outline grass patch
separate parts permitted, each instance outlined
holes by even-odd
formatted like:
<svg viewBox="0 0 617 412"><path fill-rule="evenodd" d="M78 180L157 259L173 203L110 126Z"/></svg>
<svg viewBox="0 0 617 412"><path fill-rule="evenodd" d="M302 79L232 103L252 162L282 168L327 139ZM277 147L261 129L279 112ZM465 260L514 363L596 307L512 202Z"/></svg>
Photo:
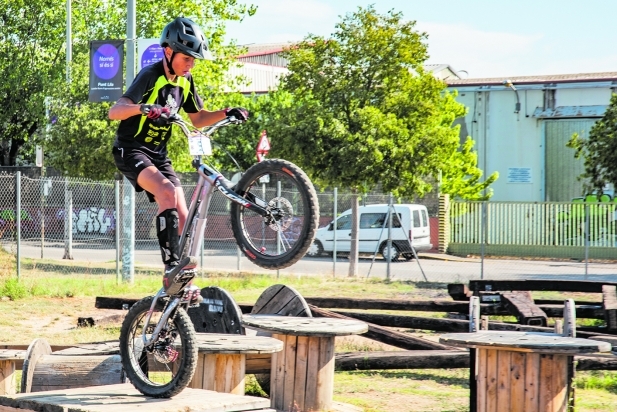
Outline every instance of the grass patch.
<svg viewBox="0 0 617 412"><path fill-rule="evenodd" d="M161 274L157 272L136 272L133 283L118 283L115 274L105 274L95 275L82 272L83 267L65 264L58 270L41 270L41 265L22 270L19 282L12 276L0 276L0 294L15 300L31 297L54 297L58 298L98 296L140 297L152 294L161 287ZM218 286L233 294L236 302L254 302L264 289L275 284L285 284L293 287L304 296L324 296L328 297L353 296L367 296L398 299L411 296L417 290L415 284L408 282L388 282L377 279L326 279L315 276L304 276L299 278L293 275L277 277L270 274L238 273L231 274L214 272L202 274L194 280L199 287Z"/></svg>
<svg viewBox="0 0 617 412"><path fill-rule="evenodd" d="M577 372L575 378L574 385L577 389L594 390L601 389L612 393L617 394L617 371L584 371L582 372Z"/></svg>
<svg viewBox="0 0 617 412"><path fill-rule="evenodd" d="M468 369L453 369L451 370L412 370L337 372L335 376L335 388L334 399L364 408L366 412L389 411L453 411L460 412L469 410Z"/></svg>

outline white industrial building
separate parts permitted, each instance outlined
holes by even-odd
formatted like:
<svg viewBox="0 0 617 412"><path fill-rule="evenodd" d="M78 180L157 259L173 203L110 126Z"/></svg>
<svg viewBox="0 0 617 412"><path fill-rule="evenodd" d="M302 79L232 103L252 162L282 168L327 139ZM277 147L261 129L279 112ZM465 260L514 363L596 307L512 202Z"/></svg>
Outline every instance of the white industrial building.
<svg viewBox="0 0 617 412"><path fill-rule="evenodd" d="M565 146L574 132L586 136L595 122L602 117L617 86L617 72L602 73L513 77L509 79L499 78L447 80L449 88L458 92L457 100L469 108L466 117L457 121L461 127L461 140L470 135L475 141L479 167L488 175L496 170L501 177L492 185L494 194L491 200L500 201L569 201L582 195L583 183L577 179L583 171L583 159L574 159L574 150Z"/></svg>

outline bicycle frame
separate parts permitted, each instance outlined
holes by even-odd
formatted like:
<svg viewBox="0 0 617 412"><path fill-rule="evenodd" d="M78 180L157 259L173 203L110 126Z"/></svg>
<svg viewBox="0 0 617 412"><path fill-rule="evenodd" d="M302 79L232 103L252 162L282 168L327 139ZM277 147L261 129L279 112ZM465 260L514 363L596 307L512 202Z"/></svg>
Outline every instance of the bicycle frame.
<svg viewBox="0 0 617 412"><path fill-rule="evenodd" d="M200 250L204 234L210 202L214 193L216 188L228 199L246 208L250 208L259 214L264 217L270 216L271 212L266 209L267 205L265 201L254 197L250 199L243 198L233 190L233 184L214 168L201 162L201 156L196 156L194 163L198 163L197 170L199 178L191 199L186 222L181 235L180 248L181 252L185 250L186 242L190 240L189 248L186 256L196 256ZM219 128L233 123L228 119L224 119L211 126L204 136L208 138ZM197 215L197 225L196 229L193 233L197 234L197 239L193 239L189 235L190 226ZM184 122L173 122L179 125L185 134L189 136L191 132Z"/></svg>
<svg viewBox="0 0 617 412"><path fill-rule="evenodd" d="M196 167L198 175L198 181L192 195L187 217L180 239L180 250L184 256L197 256L201 249L205 231L209 206L214 192L217 188L228 199L246 208L250 208L264 217L271 216L271 212L266 209L267 203L261 199L254 197L247 199L240 196L233 189L233 184L214 168L201 162L201 156L196 156L193 163ZM148 346L155 342L164 325L175 310L180 304L182 299L178 297L173 298L167 305L149 340L146 336L146 329L150 322L151 316L159 298L167 296L162 287L155 296L145 321L142 337L144 345ZM212 125L203 135L208 138L219 128L235 122L227 118ZM192 133L183 120L175 116L170 122L179 125L187 137ZM187 241L189 243L187 253L184 253ZM192 230L193 223L197 226Z"/></svg>

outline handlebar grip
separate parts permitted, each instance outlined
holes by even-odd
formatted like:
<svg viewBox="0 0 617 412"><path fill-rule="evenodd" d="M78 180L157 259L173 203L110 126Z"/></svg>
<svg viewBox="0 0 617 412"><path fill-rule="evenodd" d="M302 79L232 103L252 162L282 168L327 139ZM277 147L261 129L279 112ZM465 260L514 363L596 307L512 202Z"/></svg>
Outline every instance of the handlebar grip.
<svg viewBox="0 0 617 412"><path fill-rule="evenodd" d="M239 119L234 116L227 116L226 118L229 123L236 124L241 124L245 121Z"/></svg>

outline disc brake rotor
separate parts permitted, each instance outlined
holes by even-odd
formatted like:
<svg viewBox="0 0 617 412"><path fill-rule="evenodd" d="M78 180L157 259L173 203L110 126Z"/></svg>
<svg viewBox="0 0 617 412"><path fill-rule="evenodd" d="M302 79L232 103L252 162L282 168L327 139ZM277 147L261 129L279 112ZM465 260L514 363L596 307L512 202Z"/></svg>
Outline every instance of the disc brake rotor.
<svg viewBox="0 0 617 412"><path fill-rule="evenodd" d="M171 346L167 345L163 347L155 349L153 353L154 358L159 362L164 364L168 364L176 361L178 357L179 353Z"/></svg>
<svg viewBox="0 0 617 412"><path fill-rule="evenodd" d="M293 220L293 207L287 199L283 197L276 197L271 200L268 204L268 208L273 212L273 219L265 223L273 230L276 231L284 231L288 229L291 224Z"/></svg>

